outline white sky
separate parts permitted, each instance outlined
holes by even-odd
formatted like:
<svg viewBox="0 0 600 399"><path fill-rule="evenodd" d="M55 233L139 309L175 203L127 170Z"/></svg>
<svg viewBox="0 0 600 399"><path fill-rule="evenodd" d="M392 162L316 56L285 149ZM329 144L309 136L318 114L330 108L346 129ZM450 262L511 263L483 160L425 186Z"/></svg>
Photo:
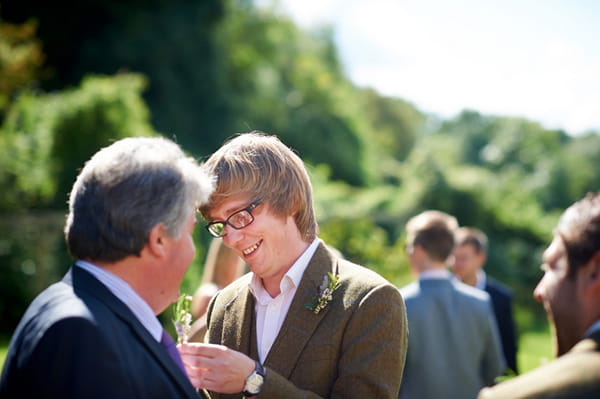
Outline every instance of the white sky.
<svg viewBox="0 0 600 399"><path fill-rule="evenodd" d="M384 95L400 97L415 104L420 110L449 118L467 107L488 115L521 116L539 122L546 128L561 128L574 135L588 129L600 130L600 1L590 0L276 0L300 27L310 28L325 23L333 25L335 40L348 76L358 85L372 87ZM274 0L258 0L260 5Z"/></svg>

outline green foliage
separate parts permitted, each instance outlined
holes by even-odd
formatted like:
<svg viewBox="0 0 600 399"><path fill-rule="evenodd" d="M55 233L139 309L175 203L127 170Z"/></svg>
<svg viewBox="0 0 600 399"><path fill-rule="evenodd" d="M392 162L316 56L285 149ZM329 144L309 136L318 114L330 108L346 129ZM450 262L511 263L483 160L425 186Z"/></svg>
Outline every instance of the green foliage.
<svg viewBox="0 0 600 399"><path fill-rule="evenodd" d="M62 228L64 221L64 213L55 211L31 211L14 213L0 213L0 265L2 265L2 279L0 279L0 318L2 322L0 329L0 335L11 334L29 303L35 296L50 284L60 279L70 264L63 241Z"/></svg>
<svg viewBox="0 0 600 399"><path fill-rule="evenodd" d="M256 129L279 135L286 144L298 151L305 160L312 163L326 163L331 169L332 177L358 185L365 184L368 179L366 175L364 148L368 147L361 136L356 131L353 109L345 105L348 99L356 95L356 91L342 74L330 31L326 29L308 34L299 30L290 20L275 17L272 11L241 7L237 1L231 1L223 24L217 32L225 70L224 89L233 103L236 132Z"/></svg>
<svg viewBox="0 0 600 399"><path fill-rule="evenodd" d="M95 152L112 141L127 136L140 136L156 134L150 125L148 111L140 95L146 82L140 75L125 74L112 77L88 77L82 82L81 87L51 94L38 94L34 92L22 92L9 109L0 135L0 184L6 194L0 198L0 210L19 209L33 207L63 208L78 168Z"/></svg>
<svg viewBox="0 0 600 399"><path fill-rule="evenodd" d="M4 109L13 98L15 93L26 87L32 86L39 74L41 74L41 68L44 57L41 47L41 43L35 36L37 25L35 21L30 20L20 25L6 23L0 20L0 112Z"/></svg>
<svg viewBox="0 0 600 399"><path fill-rule="evenodd" d="M4 19L19 23L35 16L53 78L41 79L43 91L22 91L22 87L36 87L38 64L32 63L24 79L8 78L10 90L0 93L8 99L0 135L0 210L14 212L35 209L63 209L69 188L81 163L100 147L119 137L156 134L155 129L177 139L188 152L200 157L209 155L234 133L256 129L278 135L309 164L322 238L351 260L376 270L400 287L412 279L404 250L404 225L411 216L426 209L438 209L456 216L460 224L479 227L491 237L487 271L514 289L521 324L532 327L544 319L542 307L532 300L531 293L541 274L539 270L540 255L562 210L588 191L600 188L600 136L596 133L573 137L526 119L484 115L469 109L448 120L439 121L402 99L385 97L372 90L353 86L344 73L328 26L305 32L277 12L277 8L257 8L248 0L205 1L161 0L118 2L93 1L80 6L47 8L46 2L35 0L24 5L16 1L0 9ZM36 259L20 244L0 236L0 252L15 274L31 269L29 259ZM183 292L194 292L200 279L208 236L197 233L199 251L182 284ZM27 276L23 274L7 280L6 291L26 285ZM36 60L36 40L31 33L23 37L32 60ZM74 14L73 24L64 24L65 12ZM33 291L18 291L26 303ZM5 225L0 232L9 237L12 229ZM49 265L60 270L64 262ZM113 75L122 70L138 72Z"/></svg>

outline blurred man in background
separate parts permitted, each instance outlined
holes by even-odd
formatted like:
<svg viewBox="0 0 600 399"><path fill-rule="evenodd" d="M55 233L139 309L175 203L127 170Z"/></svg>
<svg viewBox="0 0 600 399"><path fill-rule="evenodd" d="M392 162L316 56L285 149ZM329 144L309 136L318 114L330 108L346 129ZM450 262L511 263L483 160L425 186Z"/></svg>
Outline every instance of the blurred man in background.
<svg viewBox="0 0 600 399"><path fill-rule="evenodd" d="M410 219L407 224L406 248L411 269L420 279L400 289L406 303L409 331L409 341L405 371L399 395L400 399L428 399L451 398L474 399L482 387L493 384L495 378L504 372L505 364L490 301L488 294L460 282L447 270L449 258L454 248L454 236L458 225L455 218L445 213L432 210L422 213Z"/></svg>
<svg viewBox="0 0 600 399"><path fill-rule="evenodd" d="M512 292L504 285L487 275L483 269L487 256L488 239L484 233L476 228L462 227L456 232L456 246L454 250L454 256L453 269L456 276L464 283L486 291L490 295L495 317L498 327L504 356L507 366L514 374L518 374L517 363L517 340L512 308Z"/></svg>
<svg viewBox="0 0 600 399"><path fill-rule="evenodd" d="M542 268L544 274L534 291L534 296L544 307L554 328L555 348L558 359L523 375L482 391L479 397L483 399L509 398L516 399L550 398L557 399L583 399L600 397L600 193L591 193L569 207L562 215L554 232L553 240L544 253Z"/></svg>

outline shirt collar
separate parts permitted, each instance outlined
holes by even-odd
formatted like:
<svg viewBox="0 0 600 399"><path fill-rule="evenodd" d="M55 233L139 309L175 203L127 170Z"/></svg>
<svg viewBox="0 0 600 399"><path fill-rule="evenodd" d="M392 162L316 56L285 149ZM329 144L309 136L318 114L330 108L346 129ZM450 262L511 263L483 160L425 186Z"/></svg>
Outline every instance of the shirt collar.
<svg viewBox="0 0 600 399"><path fill-rule="evenodd" d="M598 320L588 329L584 335L584 337L588 337L590 336L597 331L600 331L600 320Z"/></svg>
<svg viewBox="0 0 600 399"><path fill-rule="evenodd" d="M476 274L476 280L475 287L481 289L481 290L485 290L486 283L487 277L485 272L481 269L479 269Z"/></svg>
<svg viewBox="0 0 600 399"><path fill-rule="evenodd" d="M452 275L447 269L429 269L431 270L426 270L422 271L419 275L419 279L421 280L428 279L449 279L453 276Z"/></svg>
<svg viewBox="0 0 600 399"><path fill-rule="evenodd" d="M150 306L134 291L129 284L114 274L94 264L80 260L78 260L75 265L81 268L92 274L98 280L122 302L128 307L139 321L150 333L157 341L160 341L163 328Z"/></svg>
<svg viewBox="0 0 600 399"><path fill-rule="evenodd" d="M284 275L280 283L280 292L282 293L287 292L290 288L294 288L298 287L304 273L320 242L320 239L316 238L307 248ZM261 280L257 275L253 274L252 278L249 284L250 290L260 304L266 299L270 298L270 295L265 290Z"/></svg>

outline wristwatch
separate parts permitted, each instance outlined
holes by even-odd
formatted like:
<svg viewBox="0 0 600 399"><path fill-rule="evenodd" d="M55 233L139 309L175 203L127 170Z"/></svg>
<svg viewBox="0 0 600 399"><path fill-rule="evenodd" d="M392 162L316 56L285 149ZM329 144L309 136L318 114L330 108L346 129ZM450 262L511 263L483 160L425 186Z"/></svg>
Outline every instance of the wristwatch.
<svg viewBox="0 0 600 399"><path fill-rule="evenodd" d="M256 364L255 369L246 379L242 394L245 397L251 397L257 395L260 391L264 381L265 375L265 371L262 365L258 360L254 363Z"/></svg>

